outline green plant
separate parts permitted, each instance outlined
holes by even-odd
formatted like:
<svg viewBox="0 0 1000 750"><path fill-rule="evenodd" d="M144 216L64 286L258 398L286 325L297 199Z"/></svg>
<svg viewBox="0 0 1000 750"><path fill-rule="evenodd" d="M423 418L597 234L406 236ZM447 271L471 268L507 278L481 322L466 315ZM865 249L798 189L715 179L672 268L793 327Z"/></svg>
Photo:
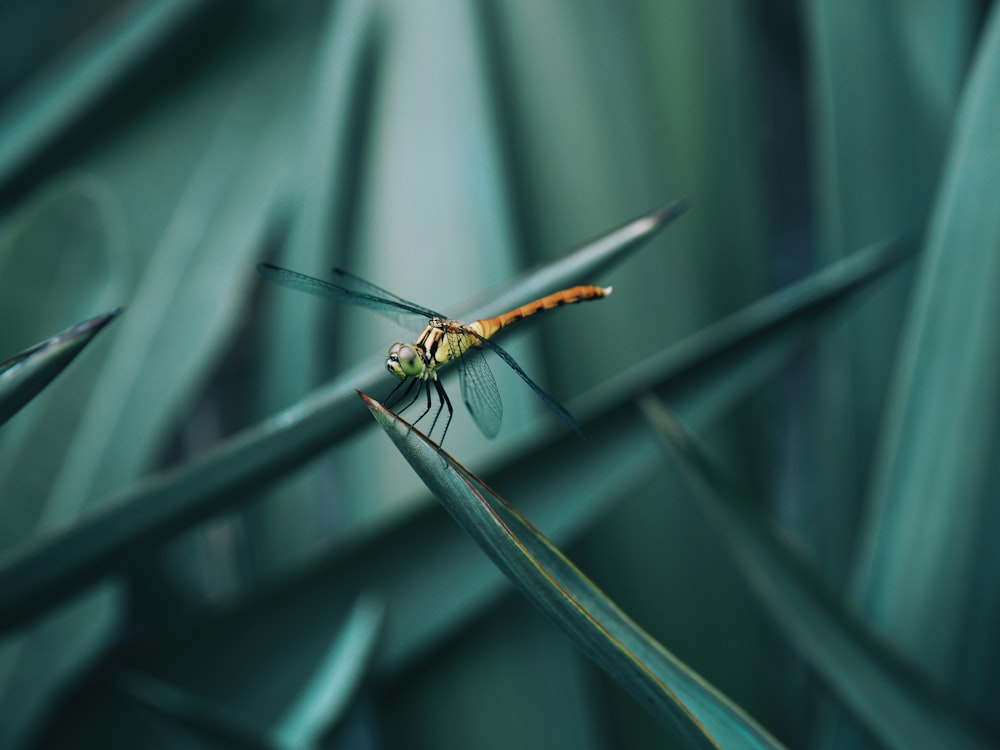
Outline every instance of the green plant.
<svg viewBox="0 0 1000 750"><path fill-rule="evenodd" d="M0 428L0 746L337 747L359 742L397 747L601 747L786 745L989 746L1000 734L996 707L994 481L995 269L1000 16L991 2L658 2L217 2L6 4L0 14L0 268L0 352L14 352L102 309L126 310L75 364ZM433 450L423 476L455 514L498 513L536 559L521 570L573 571L482 486L487 482L596 583L549 577L600 614L628 613L660 646L633 633L615 636L662 655L652 715L629 673L647 657L605 660L607 641L569 623L570 636L524 606L489 559L448 519L383 431L373 430L354 390L387 393L381 351L401 332L368 314L260 286L252 268L263 259L315 274L339 265L411 298L454 313L526 299L569 278L616 286L609 301L550 316L509 339L512 354L576 415L588 438L582 443L539 410L532 392L498 369L506 414L498 440L487 443L459 413L445 447L486 482L453 471ZM688 196L691 210L657 237L664 213L621 224L672 195ZM488 536L483 545L517 579L516 537ZM424 446L384 413L383 425L411 458ZM544 609L563 595L536 580L530 595ZM715 686L689 694L674 688L694 672ZM574 649L574 641L627 687L622 691ZM461 303L513 276L504 289Z"/></svg>

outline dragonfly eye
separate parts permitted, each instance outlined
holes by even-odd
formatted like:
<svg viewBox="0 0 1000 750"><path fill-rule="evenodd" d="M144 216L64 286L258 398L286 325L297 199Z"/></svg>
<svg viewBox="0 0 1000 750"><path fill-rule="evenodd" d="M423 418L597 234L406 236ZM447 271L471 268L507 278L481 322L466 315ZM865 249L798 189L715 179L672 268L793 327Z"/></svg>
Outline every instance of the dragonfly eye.
<svg viewBox="0 0 1000 750"><path fill-rule="evenodd" d="M387 360L387 368L393 375L402 380L419 374L423 369L423 363L419 351L416 347L397 342L390 347Z"/></svg>

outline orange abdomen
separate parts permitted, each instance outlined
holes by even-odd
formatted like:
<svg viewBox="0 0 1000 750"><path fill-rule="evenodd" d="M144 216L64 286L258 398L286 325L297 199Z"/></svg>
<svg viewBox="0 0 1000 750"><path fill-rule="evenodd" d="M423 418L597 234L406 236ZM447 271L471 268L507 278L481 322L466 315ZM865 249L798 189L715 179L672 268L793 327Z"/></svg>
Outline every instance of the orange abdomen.
<svg viewBox="0 0 1000 750"><path fill-rule="evenodd" d="M543 311L570 304L603 298L609 295L612 291L612 287L601 287L593 285L581 285L550 294L495 317L478 320L468 326L485 338L490 338L503 328L508 326L517 321L531 316Z"/></svg>

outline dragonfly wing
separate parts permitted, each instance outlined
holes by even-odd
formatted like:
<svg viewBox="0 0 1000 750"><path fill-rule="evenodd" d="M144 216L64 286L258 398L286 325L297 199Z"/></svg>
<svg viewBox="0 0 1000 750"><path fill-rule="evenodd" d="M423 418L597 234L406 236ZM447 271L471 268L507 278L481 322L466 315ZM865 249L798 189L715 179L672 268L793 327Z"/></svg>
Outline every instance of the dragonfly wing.
<svg viewBox="0 0 1000 750"><path fill-rule="evenodd" d="M318 296L336 298L346 302L376 311L406 326L425 323L428 318L441 316L433 311L410 302L379 287L343 271L335 271L336 283L323 280L267 263L260 263L257 267L259 273L270 280L286 287Z"/></svg>
<svg viewBox="0 0 1000 750"><path fill-rule="evenodd" d="M369 299L373 299L386 302L398 308L407 310L426 318L438 317L447 318L440 313L407 300L387 290L342 269L334 268L333 272L337 285L347 290L353 295Z"/></svg>
<svg viewBox="0 0 1000 750"><path fill-rule="evenodd" d="M493 373L480 348L471 348L458 360L460 385L463 400L478 427L486 437L493 438L498 434L502 420L502 400Z"/></svg>
<svg viewBox="0 0 1000 750"><path fill-rule="evenodd" d="M550 396L528 376L525 372L516 362L511 355L491 340L478 337L483 346L489 349L503 360L542 400L552 410L583 440L584 435L582 430L567 409Z"/></svg>

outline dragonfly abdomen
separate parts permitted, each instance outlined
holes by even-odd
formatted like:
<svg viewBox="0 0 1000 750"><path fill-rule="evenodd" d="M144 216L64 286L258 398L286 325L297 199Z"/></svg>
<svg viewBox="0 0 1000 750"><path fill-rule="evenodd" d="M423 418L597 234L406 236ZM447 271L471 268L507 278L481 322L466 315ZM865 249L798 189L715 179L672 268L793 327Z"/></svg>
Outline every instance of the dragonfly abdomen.
<svg viewBox="0 0 1000 750"><path fill-rule="evenodd" d="M555 292L538 299L495 317L478 320L466 326L471 328L484 338L490 338L500 330L520 320L544 311L566 305L603 298L611 294L612 288L593 285L582 285Z"/></svg>

